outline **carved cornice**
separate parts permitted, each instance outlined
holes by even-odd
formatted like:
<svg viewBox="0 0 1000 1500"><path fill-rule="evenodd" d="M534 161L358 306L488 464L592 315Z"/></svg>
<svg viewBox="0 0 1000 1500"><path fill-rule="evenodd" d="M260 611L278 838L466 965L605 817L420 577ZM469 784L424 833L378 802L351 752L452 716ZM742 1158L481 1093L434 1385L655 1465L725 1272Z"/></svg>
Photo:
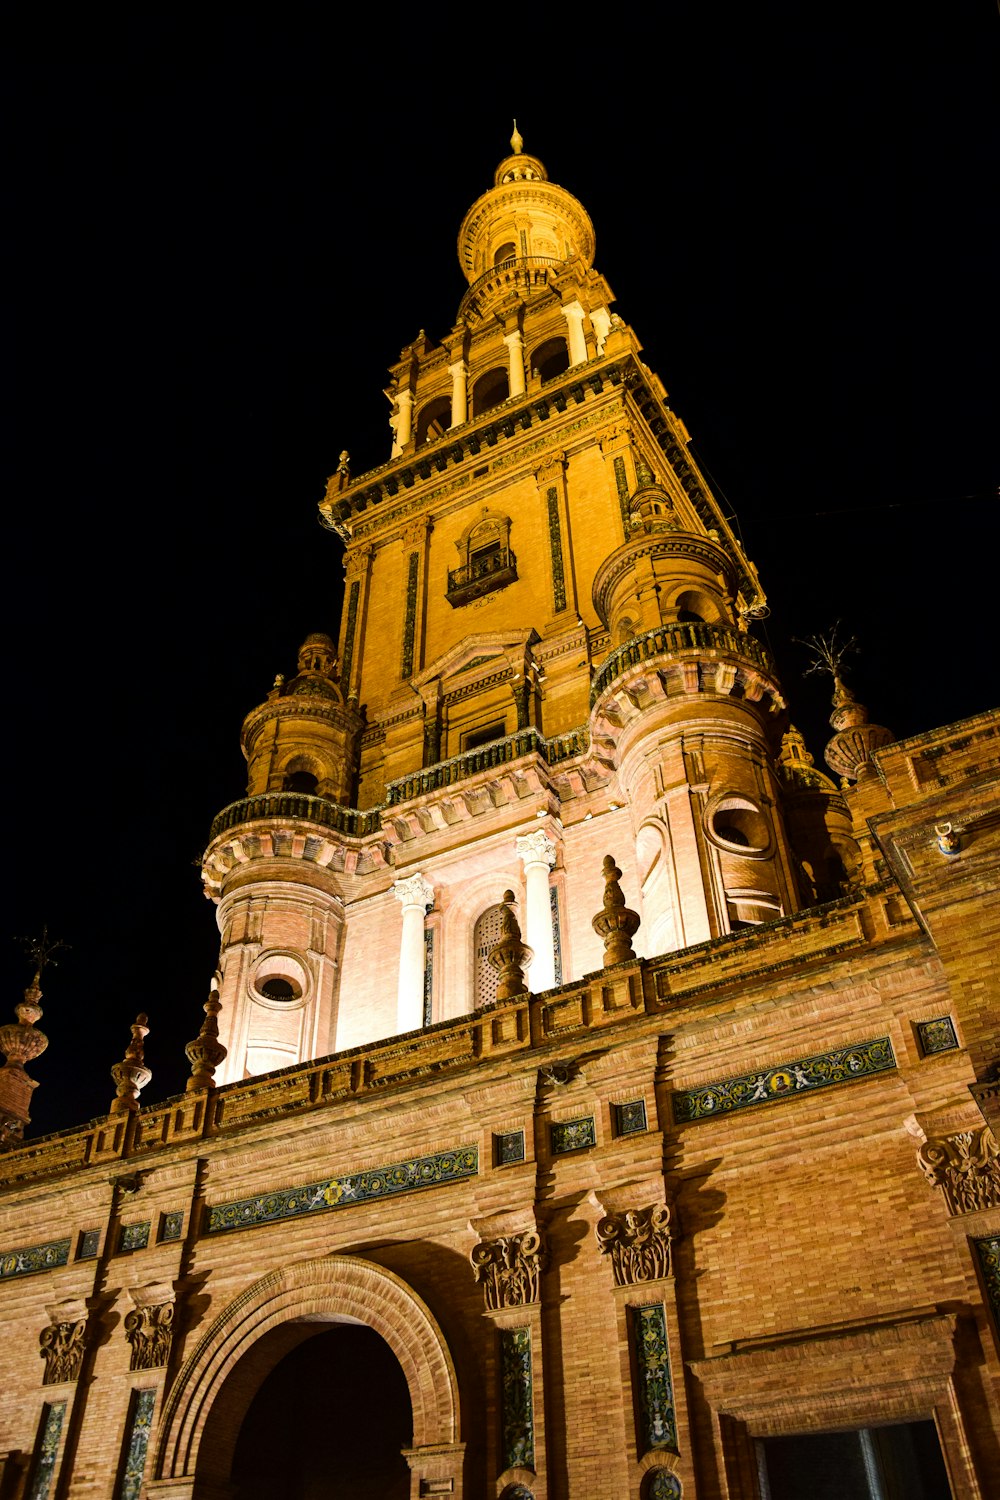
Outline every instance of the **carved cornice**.
<svg viewBox="0 0 1000 1500"><path fill-rule="evenodd" d="M486 1310L493 1311L530 1305L539 1302L541 1277L545 1264L545 1252L541 1234L535 1229L523 1233L502 1236L496 1239L482 1241L472 1250L471 1259L476 1279L483 1287Z"/></svg>
<svg viewBox="0 0 1000 1500"><path fill-rule="evenodd" d="M928 1138L918 1152L917 1161L929 1183L942 1189L949 1212L953 1216L1000 1206L1000 1147L991 1129L984 1125L981 1129L961 1131L945 1136Z"/></svg>
<svg viewBox="0 0 1000 1500"><path fill-rule="evenodd" d="M595 1232L600 1253L611 1255L615 1284L619 1286L630 1286L671 1276L671 1251L670 1210L665 1204L656 1204L649 1207L632 1209L609 1214L597 1223Z"/></svg>

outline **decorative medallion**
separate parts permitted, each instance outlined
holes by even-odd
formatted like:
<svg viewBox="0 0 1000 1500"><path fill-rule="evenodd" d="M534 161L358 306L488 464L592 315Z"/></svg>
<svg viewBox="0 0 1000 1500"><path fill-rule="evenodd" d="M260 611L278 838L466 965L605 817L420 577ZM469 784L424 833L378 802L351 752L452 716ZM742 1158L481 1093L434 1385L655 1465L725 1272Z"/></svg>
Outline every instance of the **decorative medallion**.
<svg viewBox="0 0 1000 1500"><path fill-rule="evenodd" d="M490 1311L533 1304L540 1300L540 1282L545 1259L541 1236L533 1230L478 1243L470 1255L476 1279L483 1287L486 1308Z"/></svg>
<svg viewBox="0 0 1000 1500"><path fill-rule="evenodd" d="M205 1232L209 1234L275 1222L309 1213L347 1208L357 1203L395 1196L399 1194L469 1178L478 1175L478 1146L472 1145L296 1187L278 1190L246 1199L211 1206L208 1210Z"/></svg>
<svg viewBox="0 0 1000 1500"><path fill-rule="evenodd" d="M739 1110L791 1098L823 1088L866 1078L896 1068L896 1062L889 1037L883 1037L775 1066L769 1069L676 1091L673 1095L673 1112L676 1123L694 1122Z"/></svg>
<svg viewBox="0 0 1000 1500"><path fill-rule="evenodd" d="M916 1028L922 1052L926 1056L942 1052L958 1049L960 1045L957 1036L953 1020L949 1015L917 1023Z"/></svg>
<svg viewBox="0 0 1000 1500"><path fill-rule="evenodd" d="M181 1239L182 1233L184 1216L183 1211L172 1211L166 1213L162 1216L160 1238L161 1242L175 1241Z"/></svg>
<svg viewBox="0 0 1000 1500"><path fill-rule="evenodd" d="M682 1495L681 1481L668 1469L657 1466L647 1471L644 1481L642 1492L643 1500L679 1500Z"/></svg>
<svg viewBox="0 0 1000 1500"><path fill-rule="evenodd" d="M504 1471L517 1467L534 1468L531 1338L529 1328L507 1328L500 1330L500 1365L502 1406L501 1423L501 1460Z"/></svg>
<svg viewBox="0 0 1000 1500"><path fill-rule="evenodd" d="M950 1215L956 1215L1000 1206L1000 1147L989 1125L978 1129L957 1132L947 1136L928 1138L918 1152L917 1160L928 1182L942 1188Z"/></svg>
<svg viewBox="0 0 1000 1500"><path fill-rule="evenodd" d="M154 1389L133 1392L132 1411L124 1466L116 1500L140 1500L142 1489L156 1396Z"/></svg>
<svg viewBox="0 0 1000 1500"><path fill-rule="evenodd" d="M95 1228L82 1231L80 1235L77 1255L77 1259L86 1259L95 1258L98 1254L100 1239L100 1230Z"/></svg>
<svg viewBox="0 0 1000 1500"><path fill-rule="evenodd" d="M639 1456L651 1449L677 1450L677 1436L664 1307L658 1303L630 1309L638 1385Z"/></svg>
<svg viewBox="0 0 1000 1500"><path fill-rule="evenodd" d="M66 1265L69 1259L70 1238L55 1241L0 1253L0 1280L52 1269Z"/></svg>
<svg viewBox="0 0 1000 1500"><path fill-rule="evenodd" d="M647 1208L629 1209L622 1212L609 1214L598 1223L595 1231L600 1252L611 1255L615 1284L620 1286L636 1284L669 1276L671 1272L671 1258L670 1211L664 1204L658 1204Z"/></svg>
<svg viewBox="0 0 1000 1500"><path fill-rule="evenodd" d="M613 1105L615 1135L620 1137L644 1132L648 1129L645 1103L642 1099Z"/></svg>
<svg viewBox="0 0 1000 1500"><path fill-rule="evenodd" d="M523 1129L494 1135L494 1161L496 1166L504 1166L523 1162L525 1158L525 1134Z"/></svg>
<svg viewBox="0 0 1000 1500"><path fill-rule="evenodd" d="M551 1126L551 1152L553 1156L569 1153L596 1146L596 1130L593 1116L565 1122L554 1122Z"/></svg>

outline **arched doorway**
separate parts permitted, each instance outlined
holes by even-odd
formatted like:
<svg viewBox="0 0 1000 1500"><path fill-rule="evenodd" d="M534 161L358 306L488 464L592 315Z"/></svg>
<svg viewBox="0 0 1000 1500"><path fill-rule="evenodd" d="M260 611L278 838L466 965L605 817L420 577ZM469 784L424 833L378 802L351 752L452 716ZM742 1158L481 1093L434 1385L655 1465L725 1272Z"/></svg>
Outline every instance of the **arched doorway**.
<svg viewBox="0 0 1000 1500"><path fill-rule="evenodd" d="M412 1444L412 1410L404 1372L385 1340L367 1325L338 1321L294 1323L265 1335L260 1344L272 1344L279 1358L251 1401L237 1438L230 1477L239 1500L270 1500L277 1494L292 1500L407 1500L411 1492L409 1467L402 1453Z"/></svg>
<svg viewBox="0 0 1000 1500"><path fill-rule="evenodd" d="M334 1255L284 1266L235 1295L188 1351L164 1408L150 1493L161 1490L173 1500L201 1500L240 1493L232 1476L240 1434L253 1401L282 1361L314 1336L340 1333L352 1326L373 1332L385 1342L405 1381L412 1415L412 1444L404 1455L412 1485L447 1484L447 1493L460 1500L464 1491L464 1445L461 1440L457 1379L451 1357L438 1324L424 1302L401 1278L379 1265L351 1256ZM325 1425L310 1441L322 1446L328 1433ZM384 1431L378 1440L383 1448L389 1446ZM310 1500L324 1491L309 1491Z"/></svg>

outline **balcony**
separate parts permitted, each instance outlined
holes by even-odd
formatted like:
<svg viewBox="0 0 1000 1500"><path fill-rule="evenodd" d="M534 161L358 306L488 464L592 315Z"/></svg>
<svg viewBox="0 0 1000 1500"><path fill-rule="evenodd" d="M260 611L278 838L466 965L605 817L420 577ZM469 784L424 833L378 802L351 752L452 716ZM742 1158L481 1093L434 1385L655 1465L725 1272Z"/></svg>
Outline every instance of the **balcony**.
<svg viewBox="0 0 1000 1500"><path fill-rule="evenodd" d="M209 845L219 835L243 824L260 819L293 819L312 822L352 837L360 838L380 830L379 810L361 811L334 803L325 798L307 794L282 791L251 796L227 806L213 820L209 836Z"/></svg>
<svg viewBox="0 0 1000 1500"><path fill-rule="evenodd" d="M446 597L451 606L456 608L466 604L488 593L506 586L517 579L516 555L509 547L494 547L477 556L473 555L468 566L449 571Z"/></svg>
<svg viewBox="0 0 1000 1500"><path fill-rule="evenodd" d="M630 669L655 656L693 652L740 657L770 677L774 675L774 667L769 654L762 645L747 633L705 622L687 622L662 626L626 642L608 656L593 680L590 698L592 707L610 684Z"/></svg>

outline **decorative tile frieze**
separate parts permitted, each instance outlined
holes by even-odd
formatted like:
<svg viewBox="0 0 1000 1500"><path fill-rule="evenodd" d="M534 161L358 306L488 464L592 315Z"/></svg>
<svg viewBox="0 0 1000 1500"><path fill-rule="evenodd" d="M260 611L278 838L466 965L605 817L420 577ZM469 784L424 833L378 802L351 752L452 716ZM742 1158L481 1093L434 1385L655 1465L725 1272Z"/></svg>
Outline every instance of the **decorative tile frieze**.
<svg viewBox="0 0 1000 1500"><path fill-rule="evenodd" d="M544 1246L540 1235L535 1229L519 1234L514 1234L480 1242L470 1254L476 1280L483 1288L486 1309L490 1311L529 1305L539 1301L541 1277L545 1261Z"/></svg>
<svg viewBox="0 0 1000 1500"><path fill-rule="evenodd" d="M922 1053L926 1056L957 1049L960 1047L952 1017L946 1016L916 1023L916 1027Z"/></svg>
<svg viewBox="0 0 1000 1500"><path fill-rule="evenodd" d="M768 1069L675 1091L673 1095L673 1112L676 1123L695 1122L735 1111L797 1097L823 1088L859 1080L895 1069L896 1061L889 1037L883 1037L780 1064Z"/></svg>
<svg viewBox="0 0 1000 1500"><path fill-rule="evenodd" d="M61 1436L67 1403L63 1401L45 1405L43 1409L39 1426L30 1485L27 1491L26 1500L48 1500L58 1457Z"/></svg>
<svg viewBox="0 0 1000 1500"><path fill-rule="evenodd" d="M637 1408L639 1439L639 1456L650 1450L660 1449L677 1450L677 1434L664 1305L658 1303L630 1308L630 1320L633 1339L637 1380Z"/></svg>
<svg viewBox="0 0 1000 1500"><path fill-rule="evenodd" d="M621 514L624 535L627 541L630 534L630 521L628 485L624 458L620 454L614 458L613 463L616 486Z"/></svg>
<svg viewBox="0 0 1000 1500"><path fill-rule="evenodd" d="M632 1209L609 1214L599 1221L595 1231L600 1252L611 1255L615 1284L619 1286L633 1285L666 1277L671 1274L671 1251L670 1210L662 1203L645 1208Z"/></svg>
<svg viewBox="0 0 1000 1500"><path fill-rule="evenodd" d="M978 1129L956 1132L947 1136L928 1138L918 1151L917 1160L928 1182L933 1186L941 1186L950 1215L957 1215L1000 1206L1000 1147L990 1127L984 1126Z"/></svg>
<svg viewBox="0 0 1000 1500"><path fill-rule="evenodd" d="M424 935L424 963L422 1024L425 1028L431 1026L433 1017L434 949L434 928L425 928Z"/></svg>
<svg viewBox="0 0 1000 1500"><path fill-rule="evenodd" d="M401 671L401 675L404 680L409 678L413 671L419 556L418 552L413 552L409 555L408 566Z"/></svg>
<svg viewBox="0 0 1000 1500"><path fill-rule="evenodd" d="M121 1478L117 1492L116 1500L139 1500L142 1492L156 1393L153 1389L134 1391L132 1399L132 1406Z"/></svg>
<svg viewBox="0 0 1000 1500"><path fill-rule="evenodd" d="M530 1328L501 1328L500 1334L501 1420L501 1461L504 1471L517 1467L534 1468L534 1452L532 1368Z"/></svg>
<svg viewBox="0 0 1000 1500"><path fill-rule="evenodd" d="M100 1239L100 1230L95 1228L81 1231L78 1244L77 1259L87 1259L94 1258L98 1255Z"/></svg>
<svg viewBox="0 0 1000 1500"><path fill-rule="evenodd" d="M553 594L554 612L559 613L566 609L566 592L560 520L558 506L558 494L556 486L550 486L546 493L549 538L553 583Z"/></svg>
<svg viewBox="0 0 1000 1500"><path fill-rule="evenodd" d="M973 1244L983 1279L988 1302L998 1334L1000 1336L1000 1234L973 1239Z"/></svg>
<svg viewBox="0 0 1000 1500"><path fill-rule="evenodd" d="M173 1211L162 1214L160 1237L161 1242L178 1241L182 1236L184 1215L182 1211Z"/></svg>
<svg viewBox="0 0 1000 1500"><path fill-rule="evenodd" d="M648 1129L645 1103L642 1099L613 1105L615 1136L626 1136L644 1132Z"/></svg>
<svg viewBox="0 0 1000 1500"><path fill-rule="evenodd" d="M143 1249L148 1246L151 1226L149 1221L126 1224L122 1225L119 1240L119 1252L128 1252Z"/></svg>
<svg viewBox="0 0 1000 1500"><path fill-rule="evenodd" d="M549 894L552 925L554 956L554 982L556 987L560 986L563 981L562 946L561 937L561 924L558 891L555 886L550 885Z"/></svg>
<svg viewBox="0 0 1000 1500"><path fill-rule="evenodd" d="M0 1252L0 1281L67 1265L69 1259L70 1239L66 1238L29 1247Z"/></svg>
<svg viewBox="0 0 1000 1500"><path fill-rule="evenodd" d="M510 1131L494 1135L494 1159L495 1165L500 1166L510 1165L523 1162L526 1158L525 1145L525 1134L523 1130Z"/></svg>
<svg viewBox="0 0 1000 1500"><path fill-rule="evenodd" d="M340 678L345 694L350 690L352 662L360 594L360 582L356 580L350 584L343 656L341 667Z"/></svg>
<svg viewBox="0 0 1000 1500"><path fill-rule="evenodd" d="M43 1385L77 1381L80 1372L86 1340L87 1316L81 1304L70 1310L65 1307L49 1309L51 1320L39 1336L40 1355L44 1361ZM62 1316L62 1312L69 1312L69 1316Z"/></svg>
<svg viewBox="0 0 1000 1500"><path fill-rule="evenodd" d="M588 1116L576 1120L561 1122L554 1122L551 1126L550 1142L552 1156L560 1155L596 1146L596 1131L594 1117Z"/></svg>
<svg viewBox="0 0 1000 1500"><path fill-rule="evenodd" d="M209 1234L275 1222L309 1213L342 1209L357 1204L465 1179L478 1175L478 1146L472 1145L435 1153L379 1168L369 1169L300 1186L268 1192L251 1198L210 1206L207 1213L205 1232Z"/></svg>

